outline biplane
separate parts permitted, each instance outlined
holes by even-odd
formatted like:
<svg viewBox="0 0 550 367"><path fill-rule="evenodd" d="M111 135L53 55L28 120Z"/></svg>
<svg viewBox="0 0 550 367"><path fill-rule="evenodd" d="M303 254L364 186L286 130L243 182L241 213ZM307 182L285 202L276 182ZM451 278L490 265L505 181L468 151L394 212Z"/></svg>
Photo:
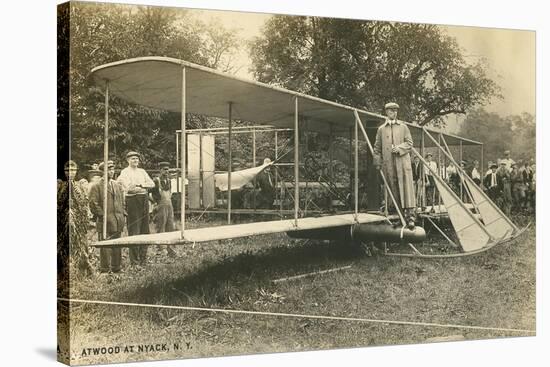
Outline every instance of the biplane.
<svg viewBox="0 0 550 367"><path fill-rule="evenodd" d="M109 96L113 95L129 103L181 114L181 129L176 132L181 195L179 211L182 229L173 232L139 235L95 242L96 247L127 247L137 245L181 245L251 236L286 232L290 237L326 240L339 240L359 242L378 241L403 244L412 252L398 253L385 251L386 255L429 257L462 256L482 252L498 244L515 238L526 229L520 230L461 168L452 153L458 146L460 162L464 146L479 148L483 168L483 144L432 128L421 127L405 122L410 128L414 143L411 155L419 158L423 171L432 173L439 199L426 206L426 196L419 196L418 218L433 227L459 251L453 254L429 255L421 253L412 243L422 243L426 238L426 231L418 220L414 229L408 227L382 172L375 169L372 163L373 145L377 129L386 119L382 115L278 87L237 77L182 60L164 57L141 57L106 64L94 68L91 72L94 82L105 90L104 161L108 161ZM277 220L232 224L232 191L242 186L243 177L251 178L271 164L257 165L254 156L253 167L234 172L232 168L232 137L244 127L233 126L236 120L255 124L256 128L290 132L293 136L293 160L286 165L293 171L292 179L287 182L279 182L279 187L285 187L294 206L286 211L291 216L282 216ZM332 162L332 140L341 137L349 142L350 171L349 190L350 204L347 211L325 213L305 210L301 206L303 191L300 172L307 168L300 161L300 134L306 131L329 136L329 166ZM222 130L227 136L228 163L226 172L216 174L212 170L202 170L197 177L196 162L188 156L193 140L212 135L212 130L189 132L186 125L188 113L222 119L228 122ZM186 216L193 207L200 207L202 202L215 202L211 189L217 186L218 190L226 192L225 209L228 225L203 228L186 228ZM439 167L444 167L447 162L457 170L460 181L460 192L450 187L441 169L434 170L423 156L430 149L439 155ZM362 175L362 188L367 198L367 205L360 205L359 184L359 165L367 166ZM453 234L446 233L435 222L444 217L450 222ZM197 180L203 196L198 191L188 194ZM390 214L387 209L391 200L398 212ZM330 177L326 185L334 184L335 177ZM360 163L360 146L365 157ZM425 191L423 179L418 191ZM197 156L205 156L200 150Z"/></svg>

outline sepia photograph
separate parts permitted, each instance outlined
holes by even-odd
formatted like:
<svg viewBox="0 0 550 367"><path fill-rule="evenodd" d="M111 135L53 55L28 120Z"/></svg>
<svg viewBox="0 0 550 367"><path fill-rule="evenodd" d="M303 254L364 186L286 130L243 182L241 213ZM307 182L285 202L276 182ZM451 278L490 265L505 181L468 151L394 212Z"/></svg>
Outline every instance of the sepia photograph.
<svg viewBox="0 0 550 367"><path fill-rule="evenodd" d="M452 342L537 336L537 282L536 229L537 199L536 30L370 19L364 8L353 18L201 9L192 7L72 1L57 5L57 361L70 365L85 365Z"/></svg>

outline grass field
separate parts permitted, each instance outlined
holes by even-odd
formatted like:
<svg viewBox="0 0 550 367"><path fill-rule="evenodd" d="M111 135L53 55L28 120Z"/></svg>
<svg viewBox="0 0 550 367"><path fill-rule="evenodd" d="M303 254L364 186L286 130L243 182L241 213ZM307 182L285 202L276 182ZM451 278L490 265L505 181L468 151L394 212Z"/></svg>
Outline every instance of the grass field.
<svg viewBox="0 0 550 367"><path fill-rule="evenodd" d="M284 234L178 247L179 259L172 260L164 255L155 256L156 249L149 248L150 264L140 272L127 268L121 275L101 275L73 285L70 297L81 299L297 314L476 326L498 328L535 330L535 226L531 227L523 236L512 242L499 245L485 253L469 257L430 260L367 255L359 248L341 244L288 239ZM79 364L117 362L150 359L167 359L382 345L418 343L434 337L446 337L472 339L535 335L527 331L522 332L381 323L264 315L234 314L128 306L74 303L71 307L71 335L72 361ZM273 279L349 265L349 269L274 284ZM166 343L166 351L124 351L124 347ZM93 347L122 347L119 353L94 355ZM518 217L516 221L522 226L530 218ZM129 264L125 251L124 264Z"/></svg>

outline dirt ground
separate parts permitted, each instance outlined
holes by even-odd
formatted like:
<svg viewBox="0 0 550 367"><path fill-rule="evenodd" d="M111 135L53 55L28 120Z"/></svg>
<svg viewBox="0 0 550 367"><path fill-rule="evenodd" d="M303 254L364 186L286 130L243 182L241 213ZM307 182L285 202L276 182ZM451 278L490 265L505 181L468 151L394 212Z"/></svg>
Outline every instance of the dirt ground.
<svg viewBox="0 0 550 367"><path fill-rule="evenodd" d="M433 338L476 339L516 336L534 336L535 327L535 227L533 224L520 238L477 255L450 259L422 259L389 257L381 255L366 256L362 248L335 243L291 239L282 234L177 247L179 258L173 260L151 247L149 251L150 264L140 271L128 268L127 250L124 251L125 272L118 275L99 275L72 285L70 298L120 302L327 316L524 330L516 331L423 325L392 324L368 321L353 321L269 315L233 314L195 310L182 310L132 306L72 303L71 308L71 363L82 364L198 357L404 344L428 342ZM350 269L276 283L273 279L349 265ZM522 226L534 218L516 216L515 220Z"/></svg>

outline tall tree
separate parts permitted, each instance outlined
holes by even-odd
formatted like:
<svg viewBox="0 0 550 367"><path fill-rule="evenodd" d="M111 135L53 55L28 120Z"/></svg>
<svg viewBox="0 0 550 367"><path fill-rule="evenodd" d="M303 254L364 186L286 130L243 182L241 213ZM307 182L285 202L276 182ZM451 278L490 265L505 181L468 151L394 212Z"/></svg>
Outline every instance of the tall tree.
<svg viewBox="0 0 550 367"><path fill-rule="evenodd" d="M516 160L522 159L527 160L535 157L535 152L536 140L535 135L536 131L535 118L533 115L526 113L519 115L513 115L502 117L495 113L490 113L482 109L476 109L468 114L460 129L459 135L479 141L484 142L484 149L485 163L491 161L495 162L502 157L505 150L510 150L512 158Z"/></svg>
<svg viewBox="0 0 550 367"><path fill-rule="evenodd" d="M99 65L128 58L154 55L178 58L211 67L230 68L233 54L238 50L239 44L234 32L223 28L219 23L205 24L191 17L188 11L157 7L146 7L92 3L71 3L70 24L71 50L70 68L71 80L71 150L73 158L80 163L91 163L102 159L104 100L103 91L94 86L89 77L92 68ZM136 148L144 155L145 167L160 160L175 160L175 130L179 128L180 115L129 104L112 96L110 103L110 150L114 159L122 163L125 151ZM190 115L190 127L201 126L205 123L204 119Z"/></svg>
<svg viewBox="0 0 550 367"><path fill-rule="evenodd" d="M465 113L469 110L485 103L499 92L498 86L486 76L486 66L480 61L473 64L466 62L455 40L447 35L436 25L397 23L297 16L275 16L266 23L261 36L251 43L252 71L258 80L380 113L385 103L396 100L401 106L400 115L406 120L422 125L443 123L443 116L454 113Z"/></svg>

